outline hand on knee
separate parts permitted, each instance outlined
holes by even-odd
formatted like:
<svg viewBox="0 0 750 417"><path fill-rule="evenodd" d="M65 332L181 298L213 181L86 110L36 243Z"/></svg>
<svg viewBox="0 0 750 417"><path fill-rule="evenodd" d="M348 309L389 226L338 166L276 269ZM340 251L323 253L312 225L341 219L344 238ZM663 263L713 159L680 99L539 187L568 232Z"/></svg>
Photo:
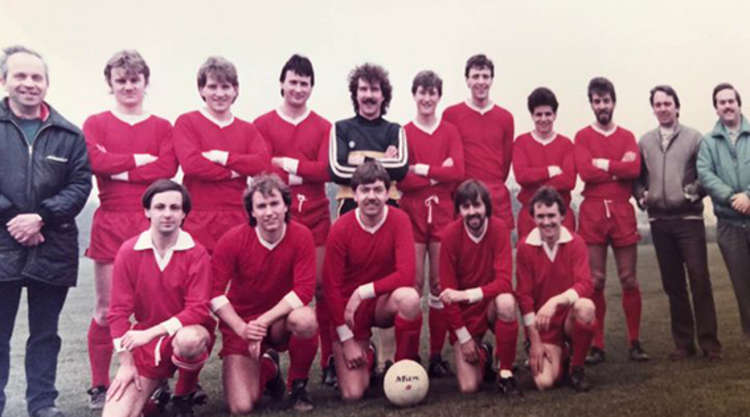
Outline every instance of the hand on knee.
<svg viewBox="0 0 750 417"><path fill-rule="evenodd" d="M594 304L591 299L585 298L579 298L573 306L573 312L576 319L583 323L590 323L594 320L595 316L595 308Z"/></svg>
<svg viewBox="0 0 750 417"><path fill-rule="evenodd" d="M188 359L200 356L206 352L209 341L209 336L207 330L200 326L188 326L180 329L175 335L173 342L173 347L176 355L183 358Z"/></svg>

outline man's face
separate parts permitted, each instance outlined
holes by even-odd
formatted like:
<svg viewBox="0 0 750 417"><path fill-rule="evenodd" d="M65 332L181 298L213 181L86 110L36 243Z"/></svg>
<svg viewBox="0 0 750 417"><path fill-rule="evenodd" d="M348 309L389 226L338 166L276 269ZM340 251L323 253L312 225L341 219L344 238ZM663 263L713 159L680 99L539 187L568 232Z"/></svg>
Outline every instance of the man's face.
<svg viewBox="0 0 750 417"><path fill-rule="evenodd" d="M590 104L598 123L602 125L607 125L611 122L615 105L615 103L612 99L610 93L604 93L600 94L593 92Z"/></svg>
<svg viewBox="0 0 750 417"><path fill-rule="evenodd" d="M371 217L378 217L382 214L385 205L388 199L388 188L382 180L378 180L374 182L366 184L360 184L355 191L354 198L357 203L361 213L366 216Z"/></svg>
<svg viewBox="0 0 750 417"><path fill-rule="evenodd" d="M303 76L298 74L292 70L287 70L285 76L284 80L281 84L281 88L284 100L287 104L293 107L304 107L312 91L311 78L310 76Z"/></svg>
<svg viewBox="0 0 750 417"><path fill-rule="evenodd" d="M532 118L536 131L541 134L544 135L548 134L552 132L554 128L554 123L556 119L556 114L553 110L551 106L547 105L543 105L535 107L532 113Z"/></svg>
<svg viewBox="0 0 750 417"><path fill-rule="evenodd" d="M413 97L417 105L417 111L419 115L426 116L434 116L440 96L436 88L432 87L428 88L419 85Z"/></svg>
<svg viewBox="0 0 750 417"><path fill-rule="evenodd" d="M9 99L14 106L20 109L27 111L34 109L40 106L46 94L48 87L48 81L46 75L46 69L43 61L34 55L22 52L18 52L9 56L7 60L7 74L5 79L1 80L8 94Z"/></svg>
<svg viewBox="0 0 750 417"><path fill-rule="evenodd" d="M169 235L178 231L186 215L182 207L183 202L181 192L172 190L155 194L152 198L150 208L145 210L146 217L150 219L151 230L159 233L163 235Z"/></svg>
<svg viewBox="0 0 750 417"><path fill-rule="evenodd" d="M489 91L493 81L491 70L487 67L471 67L466 78L467 86L470 90L473 101L486 101L489 97Z"/></svg>
<svg viewBox="0 0 750 417"><path fill-rule="evenodd" d="M369 120L377 119L381 114L381 108L384 98L380 83L370 83L367 81L360 78L358 81L357 94L358 111L361 116Z"/></svg>
<svg viewBox="0 0 750 417"><path fill-rule="evenodd" d="M734 90L729 88L718 91L715 96L716 100L716 112L723 124L730 126L734 126L738 124L741 116L739 104Z"/></svg>
<svg viewBox="0 0 750 417"><path fill-rule="evenodd" d="M256 219L257 225L262 231L270 233L280 230L283 226L288 208L284 202L281 194L278 189L273 189L267 196L258 191L254 192L252 198L252 211L251 215Z"/></svg>
<svg viewBox="0 0 750 417"><path fill-rule="evenodd" d="M111 89L117 103L125 107L139 106L143 102L146 85L145 76L141 73L128 72L124 67L114 67L111 72L110 81Z"/></svg>
<svg viewBox="0 0 750 417"><path fill-rule="evenodd" d="M542 240L549 241L555 241L559 236L560 229L563 218L561 214L557 203L548 206L542 202L536 202L533 207L534 212L533 219L540 232Z"/></svg>
<svg viewBox="0 0 750 417"><path fill-rule="evenodd" d="M459 209L459 213L463 220L467 228L475 234L479 234L484 224L487 217L486 210L486 206L479 196L476 200L472 201L467 200L460 204Z"/></svg>
<svg viewBox="0 0 750 417"><path fill-rule="evenodd" d="M227 81L219 82L213 75L208 74L205 86L199 90L201 96L210 110L214 113L218 114L222 114L228 111L238 94L238 89Z"/></svg>
<svg viewBox="0 0 750 417"><path fill-rule="evenodd" d="M653 112L661 126L670 127L674 125L677 120L677 115L678 111L673 97L662 91L656 91L653 97L652 104Z"/></svg>

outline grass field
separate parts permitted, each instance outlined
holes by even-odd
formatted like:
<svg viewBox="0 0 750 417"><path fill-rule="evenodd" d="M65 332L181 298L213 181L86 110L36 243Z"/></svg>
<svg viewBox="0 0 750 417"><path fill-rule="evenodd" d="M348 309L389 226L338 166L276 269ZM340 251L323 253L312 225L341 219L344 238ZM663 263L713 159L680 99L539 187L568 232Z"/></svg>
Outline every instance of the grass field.
<svg viewBox="0 0 750 417"><path fill-rule="evenodd" d="M354 404L342 404L334 391L319 384L319 371L317 360L312 371L310 389L317 406L310 416L342 417L347 416L550 416L735 416L750 415L750 348L742 339L734 294L716 245L711 243L708 250L718 314L720 338L724 346L724 359L716 363L697 358L678 363L671 362L665 358L672 349L667 301L662 291L653 247L646 245L640 246L638 269L643 295L642 341L653 359L645 365L628 361L623 317L619 299L620 291L611 258L608 272L607 363L586 369L595 389L588 393L576 394L566 387L543 393L527 391L524 399L509 401L498 396L490 385L477 395L463 396L457 393L455 381L451 379L433 380L426 403L411 409L396 409L388 404L381 392L373 390L364 401ZM99 415L86 409L85 390L88 386L89 376L86 342L86 332L93 303L92 263L84 258L79 286L71 291L61 318L62 349L58 370L59 406L68 416L85 417ZM12 364L5 417L25 417L23 358L25 340L27 336L25 299L18 317L12 345L11 359ZM202 374L202 382L210 397L209 404L196 409L198 416L223 416L228 414L221 398L220 362L215 353ZM280 405L270 404L258 412L263 415L291 416L295 412L282 410ZM427 346L425 332L422 347L425 358Z"/></svg>

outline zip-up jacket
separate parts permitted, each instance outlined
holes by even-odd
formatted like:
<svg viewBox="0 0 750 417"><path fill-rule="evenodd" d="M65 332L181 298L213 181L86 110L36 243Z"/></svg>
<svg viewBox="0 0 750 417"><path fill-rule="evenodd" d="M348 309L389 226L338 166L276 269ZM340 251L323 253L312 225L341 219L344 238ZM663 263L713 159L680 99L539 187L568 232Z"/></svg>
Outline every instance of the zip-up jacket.
<svg viewBox="0 0 750 417"><path fill-rule="evenodd" d="M84 137L81 131L44 102L46 113L31 145L26 141L21 129L14 120L6 98L0 105L0 193L0 281L10 281L30 279L61 286L75 286L78 269L78 250L76 216L84 206L92 187L90 169ZM32 247L22 246L9 234L5 225L11 219L21 213L38 213L44 222L41 232L45 239L42 244Z"/></svg>

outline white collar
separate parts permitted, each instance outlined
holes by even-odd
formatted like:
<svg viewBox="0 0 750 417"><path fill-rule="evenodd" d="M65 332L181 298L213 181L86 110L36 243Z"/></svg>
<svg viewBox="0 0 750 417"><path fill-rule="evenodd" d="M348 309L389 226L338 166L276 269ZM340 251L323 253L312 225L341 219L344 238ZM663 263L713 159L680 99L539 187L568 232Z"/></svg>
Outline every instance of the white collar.
<svg viewBox="0 0 750 417"><path fill-rule="evenodd" d="M553 136L551 138L547 139L546 140L536 135L536 133L532 130L530 133L532 138L537 142L542 145L544 146L548 145L554 141L557 137L558 136L556 132L553 132Z"/></svg>
<svg viewBox="0 0 750 417"><path fill-rule="evenodd" d="M229 120L223 121L217 119L210 113L206 107L201 107L199 110L202 115L207 119L216 125L220 128L224 128L232 124L235 118L233 114Z"/></svg>
<svg viewBox="0 0 750 417"><path fill-rule="evenodd" d="M476 107L469 98L465 102L468 107L473 110L477 112L481 115L483 115L493 109L495 103L491 100L489 100L487 106L483 108Z"/></svg>
<svg viewBox="0 0 750 417"><path fill-rule="evenodd" d="M600 129L597 125L593 124L590 124L591 128L595 131L606 137L610 136L611 135L616 131L618 127L615 123L615 126L614 124L611 130L607 131Z"/></svg>
<svg viewBox="0 0 750 417"><path fill-rule="evenodd" d="M137 124L146 120L151 116L150 113L144 111L142 114L137 115L133 115L127 114L120 112L115 109L111 109L110 111L113 116L123 122L131 126L135 126Z"/></svg>
<svg viewBox="0 0 750 417"><path fill-rule="evenodd" d="M287 225L285 222L282 227L283 227L281 237L277 241L273 243L269 242L263 238L259 229L258 226L254 227L256 234L261 245L270 251L271 251L280 244L283 240L285 236L287 229Z"/></svg>
<svg viewBox="0 0 750 417"><path fill-rule="evenodd" d="M441 118L437 118L436 122L432 127L428 127L419 123L415 118L412 122L415 127L427 134L430 135L434 134L434 133L438 128L442 122Z"/></svg>
<svg viewBox="0 0 750 417"><path fill-rule="evenodd" d="M469 230L465 223L463 225L465 231L468 236L474 243L479 244L483 239L487 232L489 228L489 219L485 217L485 220L482 233L478 236L474 236Z"/></svg>
<svg viewBox="0 0 750 417"><path fill-rule="evenodd" d="M387 203L384 207L384 213L382 219L375 225L371 227L367 227L363 222L361 218L360 212L360 208L358 206L355 210L355 216L358 223L363 230L371 234L375 234L382 226L385 222L388 216L388 207Z"/></svg>
<svg viewBox="0 0 750 417"><path fill-rule="evenodd" d="M188 250L195 247L195 243L191 235L181 229L179 229L176 243L166 251L165 256L162 258L158 255L157 250L153 244L150 228L140 234L134 246L134 250L141 251L151 249L153 252L157 265L162 273L166 268L170 261L174 251L181 251Z"/></svg>
<svg viewBox="0 0 750 417"><path fill-rule="evenodd" d="M280 107L275 110L275 111L278 116L283 120L295 126L299 125L302 122L309 116L311 111L308 107L304 113L299 116L295 118L292 118L284 114Z"/></svg>
<svg viewBox="0 0 750 417"><path fill-rule="evenodd" d="M550 261L554 262L559 245L570 242L573 238L572 235L566 227L561 225L560 234L559 238L551 250L542 240L540 231L538 227L535 227L527 236L524 243L534 246L540 246L544 249L546 254Z"/></svg>

